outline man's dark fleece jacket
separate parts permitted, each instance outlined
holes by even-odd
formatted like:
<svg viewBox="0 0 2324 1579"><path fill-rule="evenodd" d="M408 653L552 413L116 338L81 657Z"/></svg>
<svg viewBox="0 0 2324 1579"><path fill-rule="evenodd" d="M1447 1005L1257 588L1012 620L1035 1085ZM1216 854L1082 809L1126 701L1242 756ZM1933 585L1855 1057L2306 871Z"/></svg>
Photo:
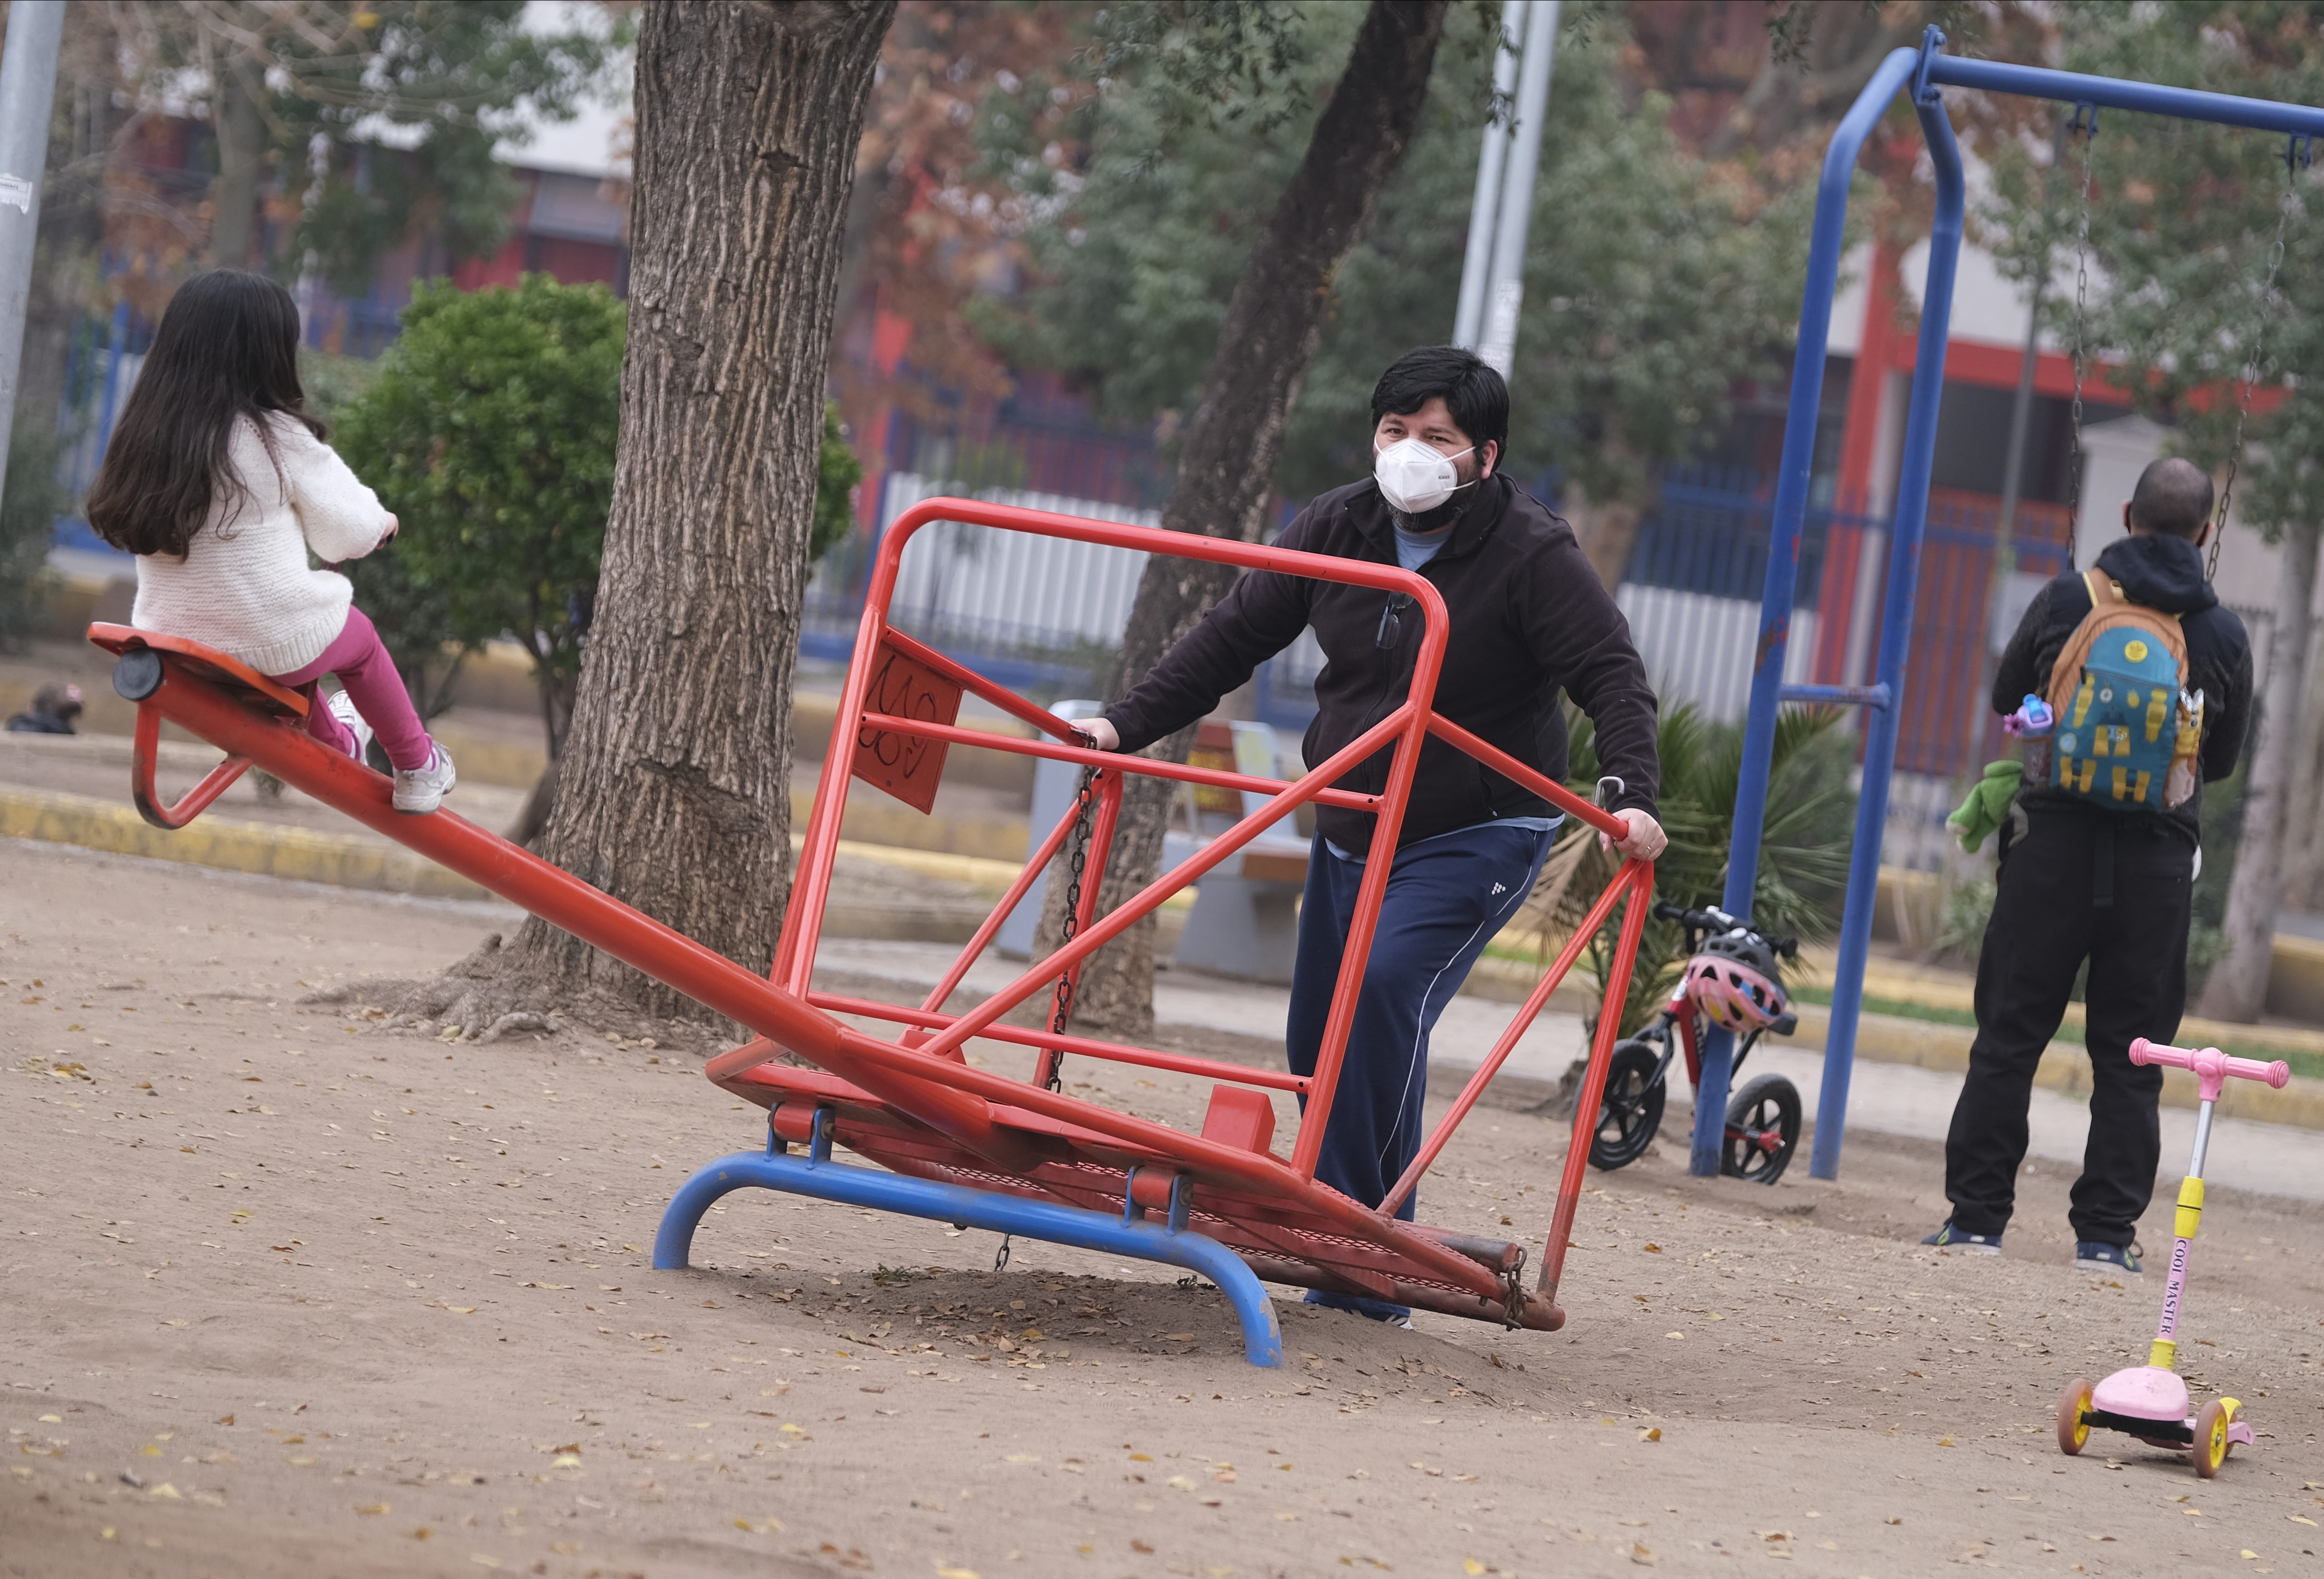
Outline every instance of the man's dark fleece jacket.
<svg viewBox="0 0 2324 1579"><path fill-rule="evenodd" d="M1624 619L1563 519L1498 475L1479 484L1444 544L1419 572L1443 596L1451 631L1434 703L1437 713L1561 784L1567 770L1567 736L1558 692L1568 692L1593 721L1600 771L1626 781L1613 808L1654 811L1657 791L1656 702ZM1136 751L1198 720L1312 624L1328 661L1314 684L1319 708L1303 750L1311 769L1351 743L1406 698L1424 624L1412 597L1271 571L1250 571L1122 700L1105 710L1126 751ZM1501 817L1548 816L1549 803L1434 736L1425 743L1398 846ZM1320 495L1281 533L1277 547L1395 566L1394 513L1371 479ZM1372 814L1321 805L1317 828L1338 847L1360 856L1370 850ZM1385 748L1336 781L1337 787L1370 794L1384 789L1393 751Z"/></svg>
<svg viewBox="0 0 2324 1579"><path fill-rule="evenodd" d="M2186 540L2156 532L2117 539L2101 552L2096 567L2120 585L2128 601L2179 616L2188 658L2187 687L2202 690L2205 700L2199 779L2209 782L2230 776L2239 758L2250 719L2254 667L2246 633L2236 614L2221 606L2204 576L2200 549ZM2026 694L2049 695L2051 673L2066 643L2092 606L2088 586L2079 572L2055 577L2034 597L1998 664L1992 699L1997 713L2015 713ZM2154 817L2194 844L2200 837L2200 785L2185 804L2164 811L2100 812L2100 816ZM2090 811L2093 803L2060 789L2026 789L2020 799L2032 809Z"/></svg>

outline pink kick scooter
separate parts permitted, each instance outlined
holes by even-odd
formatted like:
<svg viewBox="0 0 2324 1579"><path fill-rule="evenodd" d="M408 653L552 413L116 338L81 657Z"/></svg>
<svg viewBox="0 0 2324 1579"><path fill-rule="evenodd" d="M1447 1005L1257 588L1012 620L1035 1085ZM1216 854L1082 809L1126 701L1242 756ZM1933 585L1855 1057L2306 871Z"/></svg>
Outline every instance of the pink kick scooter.
<svg viewBox="0 0 2324 1579"><path fill-rule="evenodd" d="M2129 1057L2135 1065L2161 1065L2190 1069L2198 1076L2200 1105L2190 1170L2179 1191L2174 1225L2175 1234L2159 1327L2146 1365L2122 1369L2095 1384L2079 1379L2070 1383L2057 1408L2057 1440L2063 1454L2080 1454L2094 1426L2124 1433L2156 1447L2190 1450L2196 1473L2205 1480L2216 1475L2234 1445L2253 1444L2253 1428L2240 1418L2240 1400L2218 1397L2190 1418L2187 1386L2174 1370L2177 1331L2192 1241L2198 1233L2204 1197L2203 1170L2215 1106L2228 1076L2260 1080L2279 1090L2290 1080L2290 1066L2228 1057L2216 1048L2183 1049L2139 1039L2131 1043Z"/></svg>

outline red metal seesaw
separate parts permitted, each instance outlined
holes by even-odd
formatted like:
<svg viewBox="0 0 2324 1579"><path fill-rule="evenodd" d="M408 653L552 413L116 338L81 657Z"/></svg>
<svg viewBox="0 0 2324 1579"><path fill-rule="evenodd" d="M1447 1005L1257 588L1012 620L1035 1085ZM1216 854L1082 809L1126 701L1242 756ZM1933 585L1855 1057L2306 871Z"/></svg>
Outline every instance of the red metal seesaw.
<svg viewBox="0 0 2324 1579"><path fill-rule="evenodd" d="M92 625L91 640L119 655L115 688L139 706L141 742L166 718L231 753L180 806L161 811L150 746L134 756L134 793L149 821L180 826L252 763L753 1030L759 1039L709 1060L710 1080L770 1110L768 1150L729 1157L701 1169L673 1201L657 1242L657 1266L683 1266L694 1227L712 1200L735 1187L763 1186L1173 1262L1211 1276L1236 1304L1254 1362L1278 1363L1280 1340L1257 1277L1545 1331L1564 1325L1556 1297L1618 1016L1600 1018L1536 1287L1524 1284L1525 1249L1496 1239L1400 1222L1314 1178L1390 863L1369 862L1316 1068L1309 1077L1001 1022L1045 989L1065 1003L1088 956L1305 801L1370 810L1378 839L1394 845L1422 746L1432 734L1602 832L1621 836L1619 821L1429 710L1447 639L1445 607L1429 582L1397 568L954 499L930 499L904 514L882 540L833 734L835 752L854 741L853 772L927 810L951 743L1074 762L1094 771L1088 863L1072 940L964 1014L943 1006L1075 828L1078 808L1049 833L942 981L918 1006L818 992L811 980L850 774L825 772L812 812L770 981L447 811L411 817L391 808L389 780L307 736L297 696L205 648L121 626ZM917 531L939 519L1374 587L1415 598L1426 623L1407 699L1357 741L1291 783L1078 747L1071 725L887 624L902 551ZM1126 772L1268 795L1266 805L1115 910L1094 914ZM1653 886L1650 863L1622 866L1437 1127L1389 1199L1410 1195L1594 935L1626 899L1607 1000L1623 1002ZM1049 1088L1065 1056L1096 1057L1216 1081L1200 1134L1139 1120ZM957 706L970 691L1040 732L1031 740L961 729ZM1028 1080L969 1066L964 1046L979 1038L1037 1049ZM1305 1108L1288 1159L1273 1150L1270 1089L1303 1095ZM1384 790L1376 797L1332 786L1380 750L1394 751ZM834 1015L880 1019L900 1028L894 1041L864 1035ZM883 1166L886 1174L830 1161L834 1142Z"/></svg>

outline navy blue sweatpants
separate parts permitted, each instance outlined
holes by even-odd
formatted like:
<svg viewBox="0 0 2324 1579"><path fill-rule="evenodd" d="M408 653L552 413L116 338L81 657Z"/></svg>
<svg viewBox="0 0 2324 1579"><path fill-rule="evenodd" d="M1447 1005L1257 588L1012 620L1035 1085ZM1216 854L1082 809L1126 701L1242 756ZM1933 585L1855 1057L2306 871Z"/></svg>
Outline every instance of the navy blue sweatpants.
<svg viewBox="0 0 2324 1579"><path fill-rule="evenodd" d="M1367 1205L1377 1205L1416 1155L1422 1140L1429 1033L1475 962L1527 895L1550 847L1554 833L1487 823L1413 844L1395 857L1318 1162L1317 1178ZM1304 1076L1314 1071L1365 867L1332 853L1319 835L1312 846L1286 1037L1290 1068ZM1385 1316L1394 1309L1379 1302L1324 1294L1315 1301ZM1408 1196L1397 1215L1411 1221L1415 1202Z"/></svg>

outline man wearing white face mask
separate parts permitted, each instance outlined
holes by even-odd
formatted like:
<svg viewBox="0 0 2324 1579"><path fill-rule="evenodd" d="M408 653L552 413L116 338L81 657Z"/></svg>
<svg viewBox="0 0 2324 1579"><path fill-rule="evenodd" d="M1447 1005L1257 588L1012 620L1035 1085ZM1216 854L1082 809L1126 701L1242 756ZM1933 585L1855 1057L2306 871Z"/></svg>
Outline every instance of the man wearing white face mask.
<svg viewBox="0 0 2324 1579"><path fill-rule="evenodd" d="M1434 703L1438 713L1556 781L1565 778L1568 753L1561 692L1591 717L1601 771L1623 781L1612 808L1629 831L1615 846L1624 854L1652 860L1666 844L1653 812L1658 783L1655 701L1624 620L1565 523L1502 474L1509 402L1501 375L1468 351L1444 346L1409 352L1387 369L1372 393L1373 476L1318 496L1278 538L1280 547L1393 564L1423 574L1444 598L1451 626ZM1366 861L1388 854L1394 862L1316 1176L1365 1205L1377 1205L1418 1151L1430 1031L1480 955L1527 895L1562 819L1548 802L1437 739L1425 745L1395 851L1374 849L1370 813L1319 806L1286 1039L1293 1070L1313 1073ZM1309 764L1327 760L1406 699L1423 625L1412 597L1260 570L1250 574L1125 697L1084 727L1102 749L1138 750L1196 721L1311 625L1327 658L1304 753ZM1408 1310L1353 1293L1322 1292L1310 1300L1400 1322ZM1383 789L1391 753L1385 749L1338 782L1367 793Z"/></svg>

